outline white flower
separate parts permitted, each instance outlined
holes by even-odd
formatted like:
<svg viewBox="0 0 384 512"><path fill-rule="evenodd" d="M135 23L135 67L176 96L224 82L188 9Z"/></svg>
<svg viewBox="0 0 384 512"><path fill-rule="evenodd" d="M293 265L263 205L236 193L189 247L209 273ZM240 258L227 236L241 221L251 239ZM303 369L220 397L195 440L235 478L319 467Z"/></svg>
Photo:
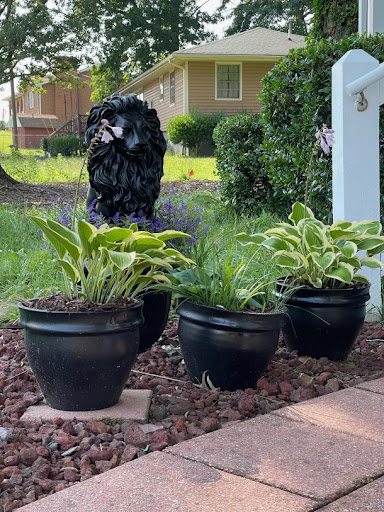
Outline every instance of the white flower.
<svg viewBox="0 0 384 512"><path fill-rule="evenodd" d="M116 138L123 138L123 129L120 127L113 127L109 125L109 121L105 119L102 119L101 122L102 126L101 131L102 133L101 142L109 143L109 142L114 140L114 136ZM112 130L113 134L113 135L108 131ZM108 130L107 129L108 127L110 129Z"/></svg>

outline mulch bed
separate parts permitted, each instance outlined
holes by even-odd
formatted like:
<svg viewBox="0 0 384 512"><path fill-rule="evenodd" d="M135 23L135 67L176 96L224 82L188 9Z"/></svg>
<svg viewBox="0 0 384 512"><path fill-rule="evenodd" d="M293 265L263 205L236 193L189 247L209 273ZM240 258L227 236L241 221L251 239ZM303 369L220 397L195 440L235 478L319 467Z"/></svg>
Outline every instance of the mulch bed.
<svg viewBox="0 0 384 512"><path fill-rule="evenodd" d="M255 388L231 392L218 390L204 391L189 380L178 344L176 321L169 323L161 339L148 351L139 355L127 384L130 389L152 389L153 397L148 425L139 425L133 422L63 421L59 416L51 423L32 422L20 423L19 418L28 407L41 401L42 397L26 358L23 339L23 331L15 326L0 331L0 510L7 512L85 480L146 454L246 419L265 414L282 407L346 388L368 380L384 376L384 324L365 324L349 358L344 362L333 362L326 359L299 358L296 353L287 351L282 340L272 362Z"/></svg>
<svg viewBox="0 0 384 512"><path fill-rule="evenodd" d="M15 185L0 184L0 204L9 204L21 206L38 206L47 207L51 206L54 201L64 204L73 204L75 199L76 189L76 184L72 183L59 183L39 185L35 184L19 183ZM201 191L215 193L218 189L218 181L208 180L200 181L192 179L178 181L161 183L161 195L167 195L171 194L173 190L182 195L187 195ZM85 201L88 187L87 183L81 183L79 197L80 201Z"/></svg>

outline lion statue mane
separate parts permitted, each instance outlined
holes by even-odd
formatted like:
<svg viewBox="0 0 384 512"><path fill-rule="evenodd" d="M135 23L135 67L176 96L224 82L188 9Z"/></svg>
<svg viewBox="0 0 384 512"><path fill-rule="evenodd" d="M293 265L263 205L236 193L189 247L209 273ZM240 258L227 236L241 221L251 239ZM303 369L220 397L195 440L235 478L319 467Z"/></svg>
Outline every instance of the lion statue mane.
<svg viewBox="0 0 384 512"><path fill-rule="evenodd" d="M107 218L111 218L117 213L124 215L137 214L141 213L148 218L153 214L154 204L160 193L160 182L163 175L163 160L166 148L166 141L160 129L160 123L155 109L149 108L147 102L138 99L136 95L126 95L114 94L100 105L95 105L91 108L87 123L85 138L85 145L88 149L102 126L101 120L106 119L111 127L121 127L123 131L122 138L118 138L109 130L114 139L110 142L103 142L99 140L93 144L87 166L90 184L87 197L87 207L91 205L96 212Z"/></svg>

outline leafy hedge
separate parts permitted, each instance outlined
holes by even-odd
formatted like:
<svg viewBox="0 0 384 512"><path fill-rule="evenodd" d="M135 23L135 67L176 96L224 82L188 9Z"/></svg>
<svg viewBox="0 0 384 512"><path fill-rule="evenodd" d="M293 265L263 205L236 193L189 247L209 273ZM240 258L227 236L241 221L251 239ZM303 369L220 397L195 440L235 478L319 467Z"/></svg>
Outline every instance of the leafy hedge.
<svg viewBox="0 0 384 512"><path fill-rule="evenodd" d="M266 204L267 199L271 196L271 188L264 170L261 159L262 153L261 146L263 139L263 130L258 116L250 113L243 113L230 117L224 118L216 127L213 133L213 138L216 144L216 152L215 150L217 172L220 177L220 191L225 204L233 206L238 212L260 211Z"/></svg>
<svg viewBox="0 0 384 512"><path fill-rule="evenodd" d="M84 152L85 151L83 139L77 137L73 135L67 136L61 136L49 138L48 137L44 137L41 142L41 148L45 151L51 154L51 156L56 157L59 153L63 156L75 156Z"/></svg>
<svg viewBox="0 0 384 512"><path fill-rule="evenodd" d="M279 61L263 80L261 99L263 106L260 116L263 124L264 136L263 148L264 152L264 165L273 187L275 210L280 214L287 215L291 204L297 200L303 200L305 192L306 173L315 139L316 130L324 123L331 127L331 68L348 50L361 48L379 60L384 61L384 36L376 35L368 38L356 35L338 40L333 39L309 40L305 48L292 51L288 56ZM332 196L331 187L332 172L331 167L331 158L321 154L318 159L314 160L312 175L309 185L309 205L317 215L326 219L330 218ZM381 184L381 196L384 197L384 180L382 175ZM381 174L384 174L384 154L381 158ZM384 118L382 113L380 125L384 130ZM337 144L337 132L335 138Z"/></svg>
<svg viewBox="0 0 384 512"><path fill-rule="evenodd" d="M170 119L167 127L168 137L171 142L175 144L181 144L197 155L199 148L203 142L212 143L212 134L215 127L219 121L226 115L222 111L212 114L207 114L197 111L191 113L175 116Z"/></svg>

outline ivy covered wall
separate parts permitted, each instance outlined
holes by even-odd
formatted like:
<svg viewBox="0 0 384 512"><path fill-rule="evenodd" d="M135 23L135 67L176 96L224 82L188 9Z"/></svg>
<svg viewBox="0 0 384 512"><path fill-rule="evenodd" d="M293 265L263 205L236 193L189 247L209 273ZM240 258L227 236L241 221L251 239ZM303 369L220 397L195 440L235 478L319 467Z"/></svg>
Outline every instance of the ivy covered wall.
<svg viewBox="0 0 384 512"><path fill-rule="evenodd" d="M313 27L311 33L312 36L317 39L332 37L337 39L354 34L358 31L358 0L313 0L313 7L314 16L313 21Z"/></svg>

